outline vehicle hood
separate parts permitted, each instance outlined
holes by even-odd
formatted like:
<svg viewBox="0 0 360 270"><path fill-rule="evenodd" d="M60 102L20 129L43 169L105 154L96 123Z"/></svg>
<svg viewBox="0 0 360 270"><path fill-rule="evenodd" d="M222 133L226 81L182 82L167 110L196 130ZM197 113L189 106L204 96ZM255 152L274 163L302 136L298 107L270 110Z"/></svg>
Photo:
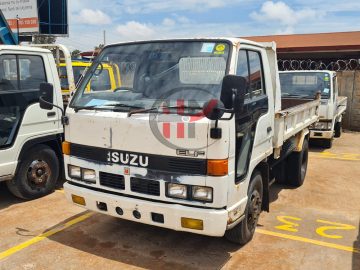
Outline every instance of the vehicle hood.
<svg viewBox="0 0 360 270"><path fill-rule="evenodd" d="M135 114L129 116L124 112L101 111L81 110L76 113L69 107L67 113L69 120L69 124L65 128L65 140L75 144L122 151L177 157L185 157L205 159L206 158L226 159L229 155L229 127L226 121L220 121L219 125L222 129L222 138L215 140L210 138L210 129L215 125L211 121L204 117L170 116L158 116L151 113Z"/></svg>

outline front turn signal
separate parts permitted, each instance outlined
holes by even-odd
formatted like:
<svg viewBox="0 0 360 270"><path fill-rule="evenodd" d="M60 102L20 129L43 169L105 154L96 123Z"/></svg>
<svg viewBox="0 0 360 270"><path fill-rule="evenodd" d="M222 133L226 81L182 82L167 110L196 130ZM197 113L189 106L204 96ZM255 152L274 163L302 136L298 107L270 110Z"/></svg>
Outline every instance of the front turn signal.
<svg viewBox="0 0 360 270"><path fill-rule="evenodd" d="M71 146L70 142L64 141L62 144L62 151L64 155L70 155L71 151L70 150L70 144Z"/></svg>
<svg viewBox="0 0 360 270"><path fill-rule="evenodd" d="M222 160L208 160L207 165L207 174L210 176L224 176L228 174L228 160L226 159Z"/></svg>

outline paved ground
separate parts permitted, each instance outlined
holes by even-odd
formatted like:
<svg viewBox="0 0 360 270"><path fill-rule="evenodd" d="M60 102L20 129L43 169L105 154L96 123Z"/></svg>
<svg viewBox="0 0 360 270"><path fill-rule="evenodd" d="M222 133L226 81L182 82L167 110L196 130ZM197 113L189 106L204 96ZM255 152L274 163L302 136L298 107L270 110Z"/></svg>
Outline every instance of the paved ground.
<svg viewBox="0 0 360 270"><path fill-rule="evenodd" d="M134 269L138 268L161 269L303 269L325 269L360 270L360 264L360 141L360 134L345 133L341 139L336 140L332 149L328 151L312 148L307 178L304 186L298 189L290 189L277 185L273 186L271 193L272 200L270 213L263 213L254 239L248 244L241 248L220 238L212 238L177 232L130 222L103 215L90 213L67 203L61 190L41 199L28 202L23 202L12 197L2 184L0 188L0 269Z"/></svg>

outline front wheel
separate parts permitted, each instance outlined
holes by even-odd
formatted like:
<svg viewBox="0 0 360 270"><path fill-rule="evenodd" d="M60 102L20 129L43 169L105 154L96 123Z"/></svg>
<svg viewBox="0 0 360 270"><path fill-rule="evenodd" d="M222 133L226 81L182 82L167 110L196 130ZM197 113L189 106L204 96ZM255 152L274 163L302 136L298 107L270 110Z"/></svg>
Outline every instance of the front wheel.
<svg viewBox="0 0 360 270"><path fill-rule="evenodd" d="M230 241L238 244L243 245L249 242L253 237L258 221L261 211L263 195L263 185L261 173L257 172L252 175L248 191L248 200L245 212L245 216L243 220L237 225L233 228L225 232L225 238Z"/></svg>
<svg viewBox="0 0 360 270"><path fill-rule="evenodd" d="M327 149L328 149L332 148L333 142L333 138L329 139L323 139L322 144L323 147Z"/></svg>
<svg viewBox="0 0 360 270"><path fill-rule="evenodd" d="M19 165L17 173L13 180L7 182L7 187L13 195L22 199L35 199L46 195L54 191L59 175L59 161L54 151L49 147L45 145L37 145L29 150L25 156L22 159Z"/></svg>
<svg viewBox="0 0 360 270"><path fill-rule="evenodd" d="M336 138L340 138L342 133L342 124L341 122L337 122L335 125L335 133L334 137Z"/></svg>

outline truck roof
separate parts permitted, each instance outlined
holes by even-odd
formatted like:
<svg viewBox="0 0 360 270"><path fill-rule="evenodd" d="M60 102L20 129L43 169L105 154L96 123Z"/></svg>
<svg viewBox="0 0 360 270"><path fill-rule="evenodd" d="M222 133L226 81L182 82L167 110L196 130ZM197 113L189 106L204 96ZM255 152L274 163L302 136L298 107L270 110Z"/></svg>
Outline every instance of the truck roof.
<svg viewBox="0 0 360 270"><path fill-rule="evenodd" d="M153 42L174 41L184 41L211 40L225 40L229 41L235 45L239 43L243 43L260 47L266 47L266 45L264 44L268 44L270 43L260 43L240 38L226 37L199 37L193 38L195 37L191 38L179 38L165 39L145 40L130 41L115 43L107 45L106 47L111 46L140 43L149 42Z"/></svg>
<svg viewBox="0 0 360 270"><path fill-rule="evenodd" d="M0 51L3 50L21 51L24 52L33 52L48 53L52 53L49 50L35 47L28 46L10 45L0 45Z"/></svg>

